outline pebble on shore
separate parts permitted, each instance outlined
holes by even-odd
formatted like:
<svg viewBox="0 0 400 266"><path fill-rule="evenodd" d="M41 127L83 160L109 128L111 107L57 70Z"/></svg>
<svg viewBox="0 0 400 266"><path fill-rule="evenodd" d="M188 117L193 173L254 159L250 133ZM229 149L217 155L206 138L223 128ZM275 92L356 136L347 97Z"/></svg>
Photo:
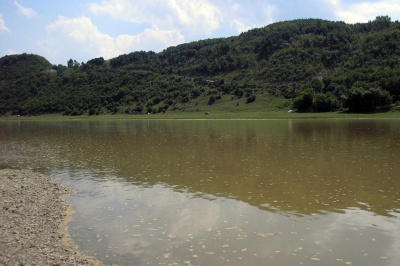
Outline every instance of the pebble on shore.
<svg viewBox="0 0 400 266"><path fill-rule="evenodd" d="M60 184L52 182L48 177L30 170L0 169L0 265L101 265L101 263L90 258L80 255L72 243L67 232L67 223L72 211L66 203L64 196L73 192L72 190Z"/></svg>

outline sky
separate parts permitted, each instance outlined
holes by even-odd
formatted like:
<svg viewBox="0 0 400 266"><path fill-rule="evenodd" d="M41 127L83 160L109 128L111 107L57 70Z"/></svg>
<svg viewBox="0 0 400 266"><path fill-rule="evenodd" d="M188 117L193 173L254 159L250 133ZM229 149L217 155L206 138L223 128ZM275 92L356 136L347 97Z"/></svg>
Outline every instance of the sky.
<svg viewBox="0 0 400 266"><path fill-rule="evenodd" d="M13 54L30 53L43 56L53 64L67 65L69 58L82 63L97 57L108 59L136 51L150 51L160 52L171 46L204 39L234 36L253 28L263 27L275 22L305 18L319 18L334 21L344 21L348 23L367 22L378 16L389 15L393 21L400 20L400 0L229 0L39 0L0 0L0 57Z"/></svg>

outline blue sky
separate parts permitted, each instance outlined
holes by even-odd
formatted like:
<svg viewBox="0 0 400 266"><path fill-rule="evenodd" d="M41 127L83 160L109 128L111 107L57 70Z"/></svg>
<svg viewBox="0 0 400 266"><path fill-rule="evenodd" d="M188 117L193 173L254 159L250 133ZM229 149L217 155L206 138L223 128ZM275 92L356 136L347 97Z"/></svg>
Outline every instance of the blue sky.
<svg viewBox="0 0 400 266"><path fill-rule="evenodd" d="M44 56L53 64L66 64L70 58L82 62L101 56L107 59L126 53L143 50L159 52L170 46L202 39L233 36L252 28L265 26L274 22L303 18L319 18L336 21L344 21L349 23L366 22L380 15L389 15L393 21L400 20L400 0L394 0L275 0L39 0L0 0L0 56L23 53L31 53Z"/></svg>

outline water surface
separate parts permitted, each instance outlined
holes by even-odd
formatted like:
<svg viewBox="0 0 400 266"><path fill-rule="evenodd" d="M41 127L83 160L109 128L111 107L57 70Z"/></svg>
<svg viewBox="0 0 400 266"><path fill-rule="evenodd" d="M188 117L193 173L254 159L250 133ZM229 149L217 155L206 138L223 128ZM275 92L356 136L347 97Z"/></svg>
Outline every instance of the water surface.
<svg viewBox="0 0 400 266"><path fill-rule="evenodd" d="M0 162L34 168L75 188L78 192L68 199L75 211L69 232L84 253L95 257L107 264L132 265L249 265L400 265L400 168L400 120L333 120L148 120L36 122L30 121L0 122Z"/></svg>

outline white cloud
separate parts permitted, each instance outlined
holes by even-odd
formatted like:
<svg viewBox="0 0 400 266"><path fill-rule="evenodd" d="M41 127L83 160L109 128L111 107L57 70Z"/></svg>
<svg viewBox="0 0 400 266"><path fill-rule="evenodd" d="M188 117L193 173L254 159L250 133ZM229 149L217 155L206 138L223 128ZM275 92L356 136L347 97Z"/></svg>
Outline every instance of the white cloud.
<svg viewBox="0 0 400 266"><path fill-rule="evenodd" d="M9 32L10 30L6 25L5 20L4 22L3 16L4 15L0 14L0 32Z"/></svg>
<svg viewBox="0 0 400 266"><path fill-rule="evenodd" d="M180 32L176 30L161 30L156 27L144 30L142 33L135 35L128 35L126 34L117 36L114 41L115 43L115 50L119 50L121 52L119 54L131 52L139 50L144 50L148 51L151 50L157 52L161 51L163 48L180 44L184 42L184 36L180 34Z"/></svg>
<svg viewBox="0 0 400 266"><path fill-rule="evenodd" d="M212 33L215 30L219 28L222 18L221 13L218 8L207 1L181 0L167 0L166 2L171 10L173 11L174 15L178 18L178 22L186 28L193 32L199 31L208 35Z"/></svg>
<svg viewBox="0 0 400 266"><path fill-rule="evenodd" d="M107 49L106 47L110 46L113 42L112 37L109 36L100 32L95 25L91 22L90 18L86 17L75 18L71 19L61 16L53 23L47 26L47 29L51 32L62 32L66 37L86 46L94 46L90 48L101 49Z"/></svg>
<svg viewBox="0 0 400 266"><path fill-rule="evenodd" d="M117 19L118 19L134 23L147 23L153 20L157 14L152 15L152 11L154 11L157 6L157 0L143 1L139 1L135 3L131 1L127 0L102 0L101 4L95 3L91 3L89 6L89 10L96 15L103 15L107 14Z"/></svg>
<svg viewBox="0 0 400 266"><path fill-rule="evenodd" d="M14 4L18 9L21 14L28 18L33 18L38 17L38 15L32 8L28 8L21 5L16 1L14 1Z"/></svg>
<svg viewBox="0 0 400 266"><path fill-rule="evenodd" d="M332 4L334 8L334 12L338 19L342 20L348 23L366 22L374 19L378 16L383 15L388 15L393 18L398 18L398 14L400 14L400 2L397 0L383 0L372 2L361 1L361 2L351 4L347 4L343 1L337 0L325 0L329 3Z"/></svg>
<svg viewBox="0 0 400 266"><path fill-rule="evenodd" d="M230 27L236 30L237 33L241 33L255 28L263 27L274 22L275 20L274 18L277 11L277 7L273 5L269 5L267 4L256 9L240 6L237 4L231 6L231 12L226 14L226 15L231 21ZM250 16L247 14L254 14Z"/></svg>
<svg viewBox="0 0 400 266"><path fill-rule="evenodd" d="M327 0L328 2L334 5L339 5L340 4L340 0Z"/></svg>
<svg viewBox="0 0 400 266"><path fill-rule="evenodd" d="M238 4L236 3L232 5L231 9L236 12L237 11L242 7Z"/></svg>
<svg viewBox="0 0 400 266"><path fill-rule="evenodd" d="M78 53L86 60L101 56L107 59L123 54L139 50L152 50L157 52L168 46L180 44L184 42L184 38L177 30L161 30L156 27L144 30L142 33L135 35L129 35L125 34L114 37L104 33L100 32L98 28L92 23L91 19L87 17L71 18L60 16L55 22L47 26L48 36L47 40L39 44L48 54L58 57L64 54L65 58L72 57L73 51Z"/></svg>
<svg viewBox="0 0 400 266"><path fill-rule="evenodd" d="M133 35L123 34L116 36L100 31L87 16L73 19L60 16L58 20L48 26L49 35L45 43L39 44L50 53L61 53L54 47L65 47L65 49L73 43L70 42L80 43L80 50L76 53L91 53L93 57L102 56L106 58L114 57L124 53L140 50L152 50L156 52L171 46L185 42L186 36L188 40L202 39L220 29L225 20L228 27L231 22L231 28L239 32L255 27L254 21L240 20L241 19L232 20L233 14L229 8L219 8L208 0L150 0L144 1L116 0L101 0L103 1L89 3L88 8L91 13L98 16L108 15L114 19L132 23L133 27L139 25L143 30L138 34ZM232 4L233 8L240 12L244 11L239 5ZM67 37L70 44L66 45L67 41L60 42L56 39ZM65 36L60 36L61 32Z"/></svg>
<svg viewBox="0 0 400 266"><path fill-rule="evenodd" d="M276 20L274 19L276 12L277 14L277 7L274 5L267 5L264 9L264 13L266 17L266 20L267 24L273 23Z"/></svg>
<svg viewBox="0 0 400 266"><path fill-rule="evenodd" d="M250 30L253 27L245 26L244 23L239 19L233 19L232 22L231 26L236 29L237 32L240 33Z"/></svg>
<svg viewBox="0 0 400 266"><path fill-rule="evenodd" d="M12 49L8 49L6 52L6 55L11 55L20 54L20 53Z"/></svg>
<svg viewBox="0 0 400 266"><path fill-rule="evenodd" d="M230 26L235 29L235 31L239 34L255 28L259 28L264 26L266 25L258 25L254 24L250 25L245 25L245 24L241 19L237 18L235 19L233 19L231 24Z"/></svg>
<svg viewBox="0 0 400 266"><path fill-rule="evenodd" d="M218 8L206 0L202 1L196 0L157 0L139 1L135 2L126 0L103 0L101 4L93 3L89 5L90 11L97 15L103 15L107 14L115 18L134 23L147 23L161 29L180 29L194 35L210 34L218 28L222 19L222 15Z"/></svg>

